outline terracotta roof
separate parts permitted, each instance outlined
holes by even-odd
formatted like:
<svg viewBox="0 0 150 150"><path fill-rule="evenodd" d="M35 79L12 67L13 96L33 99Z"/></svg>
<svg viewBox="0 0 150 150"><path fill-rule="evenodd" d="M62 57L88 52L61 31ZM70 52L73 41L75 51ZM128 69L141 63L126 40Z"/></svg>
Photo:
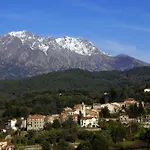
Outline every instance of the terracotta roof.
<svg viewBox="0 0 150 150"><path fill-rule="evenodd" d="M137 101L135 99L131 98L126 98L128 99L124 100L124 103L127 104L136 103Z"/></svg>
<svg viewBox="0 0 150 150"><path fill-rule="evenodd" d="M52 115L52 117L56 118L54 119L59 119L61 117L58 115Z"/></svg>
<svg viewBox="0 0 150 150"><path fill-rule="evenodd" d="M127 98L127 99L123 101L135 101L135 99L133 98Z"/></svg>
<svg viewBox="0 0 150 150"><path fill-rule="evenodd" d="M73 112L73 110L64 110L64 114L65 113Z"/></svg>
<svg viewBox="0 0 150 150"><path fill-rule="evenodd" d="M78 104L73 107L76 109L80 109L81 108L81 104Z"/></svg>
<svg viewBox="0 0 150 150"><path fill-rule="evenodd" d="M73 114L74 117L78 117L80 115L76 114Z"/></svg>
<svg viewBox="0 0 150 150"><path fill-rule="evenodd" d="M59 118L61 116L58 114L55 114L51 115L47 115L47 118Z"/></svg>
<svg viewBox="0 0 150 150"><path fill-rule="evenodd" d="M0 139L0 142L6 142L8 141L4 139Z"/></svg>
<svg viewBox="0 0 150 150"><path fill-rule="evenodd" d="M64 108L64 111L72 111L72 108L68 107Z"/></svg>
<svg viewBox="0 0 150 150"><path fill-rule="evenodd" d="M14 146L11 142L10 140L0 139L0 144L2 141L2 143L6 142L7 143L6 147L14 147Z"/></svg>
<svg viewBox="0 0 150 150"><path fill-rule="evenodd" d="M30 119L41 119L46 117L43 115L31 115L27 118Z"/></svg>
<svg viewBox="0 0 150 150"><path fill-rule="evenodd" d="M86 113L88 115L92 115L97 116L98 115L97 111L93 110L87 110Z"/></svg>
<svg viewBox="0 0 150 150"><path fill-rule="evenodd" d="M84 120L91 119L94 117L88 116L87 116L83 118Z"/></svg>

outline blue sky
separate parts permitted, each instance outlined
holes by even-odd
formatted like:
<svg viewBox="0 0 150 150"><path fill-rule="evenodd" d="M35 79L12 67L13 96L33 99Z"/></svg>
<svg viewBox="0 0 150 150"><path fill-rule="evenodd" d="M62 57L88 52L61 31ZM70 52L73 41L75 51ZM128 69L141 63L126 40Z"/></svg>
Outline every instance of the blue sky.
<svg viewBox="0 0 150 150"><path fill-rule="evenodd" d="M84 38L89 40L99 48L104 51L112 55L115 55L123 53L135 57L144 61L150 62L150 0L23 0L25 1L17 0L5 0L1 2L0 9L0 36L10 31L27 30L36 34L44 36L50 35L56 37L64 36L65 35Z"/></svg>

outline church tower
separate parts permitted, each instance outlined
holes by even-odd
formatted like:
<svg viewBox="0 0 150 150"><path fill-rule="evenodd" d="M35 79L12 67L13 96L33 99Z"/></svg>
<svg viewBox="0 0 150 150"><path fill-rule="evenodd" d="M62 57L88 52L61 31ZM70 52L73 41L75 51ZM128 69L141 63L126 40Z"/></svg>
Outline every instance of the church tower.
<svg viewBox="0 0 150 150"><path fill-rule="evenodd" d="M81 113L83 116L84 118L86 115L86 107L84 103L82 101L81 108Z"/></svg>

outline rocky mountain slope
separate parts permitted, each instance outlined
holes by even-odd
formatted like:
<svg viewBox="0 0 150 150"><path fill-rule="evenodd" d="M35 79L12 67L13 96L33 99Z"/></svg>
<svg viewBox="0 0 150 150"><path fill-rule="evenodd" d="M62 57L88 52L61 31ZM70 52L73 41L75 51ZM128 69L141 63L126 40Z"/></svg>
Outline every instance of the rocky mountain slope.
<svg viewBox="0 0 150 150"><path fill-rule="evenodd" d="M125 70L133 68L133 67L148 66L149 64L128 56L126 55L121 55L113 57L100 50L90 42L88 40L80 39L81 38L64 37L56 39L52 37L41 37L33 34L27 31L20 31L16 32L11 32L0 37L0 79L9 79L27 77L49 72L74 68L78 68L87 70L91 71L112 70Z"/></svg>

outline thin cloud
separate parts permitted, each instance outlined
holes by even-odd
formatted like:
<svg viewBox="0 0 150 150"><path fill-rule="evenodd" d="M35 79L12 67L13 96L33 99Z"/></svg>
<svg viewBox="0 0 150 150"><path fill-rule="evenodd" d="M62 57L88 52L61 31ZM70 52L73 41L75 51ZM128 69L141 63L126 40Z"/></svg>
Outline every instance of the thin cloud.
<svg viewBox="0 0 150 150"><path fill-rule="evenodd" d="M91 11L93 11L101 13L107 13L108 11L108 10L97 6L97 5L85 3L81 3L76 5L76 6L82 7Z"/></svg>
<svg viewBox="0 0 150 150"><path fill-rule="evenodd" d="M129 29L137 31L148 32L150 32L150 28L143 27L132 25L127 25L119 24L117 25L112 25L109 27L117 27L122 28Z"/></svg>
<svg viewBox="0 0 150 150"><path fill-rule="evenodd" d="M92 2L82 1L75 1L77 2L72 5L79 7L82 7L88 10L100 13L109 13L120 12L120 10L110 10L112 9L102 7L97 4Z"/></svg>

